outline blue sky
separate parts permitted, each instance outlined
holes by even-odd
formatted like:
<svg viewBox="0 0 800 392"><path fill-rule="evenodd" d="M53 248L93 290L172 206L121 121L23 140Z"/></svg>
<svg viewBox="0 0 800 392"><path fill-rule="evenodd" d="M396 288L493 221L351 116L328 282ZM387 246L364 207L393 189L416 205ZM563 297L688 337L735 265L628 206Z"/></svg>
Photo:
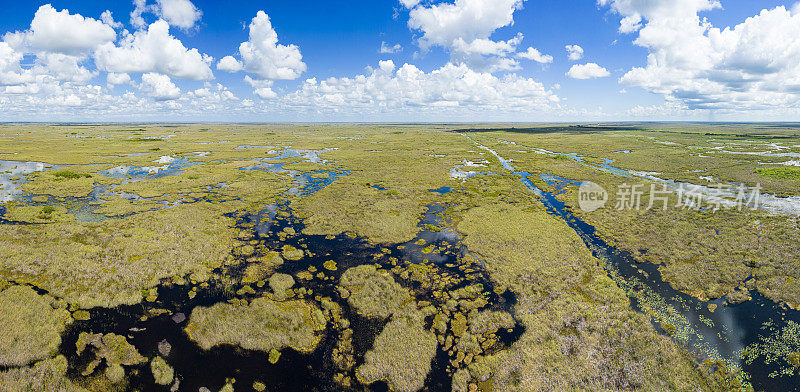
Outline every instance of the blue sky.
<svg viewBox="0 0 800 392"><path fill-rule="evenodd" d="M800 8L792 2L765 0L573 0L319 1L270 1L138 0L143 20L138 26L131 18L137 1L11 1L0 17L0 110L0 121L164 121L168 120L241 121L546 121L679 120L800 121L800 44ZM568 59L566 45L579 45L583 50L581 58ZM262 33L261 38L277 33L277 42L252 40L253 31ZM530 47L543 57L532 60L520 56ZM182 45L173 51L158 51L163 42ZM249 58L239 47L242 42L254 42ZM382 45L399 48L393 53L379 53ZM134 39L151 31L150 41ZM229 55L231 68L219 65ZM114 20L100 17L109 10ZM152 27L162 22L159 36ZM625 20L637 25L626 29Z"/></svg>

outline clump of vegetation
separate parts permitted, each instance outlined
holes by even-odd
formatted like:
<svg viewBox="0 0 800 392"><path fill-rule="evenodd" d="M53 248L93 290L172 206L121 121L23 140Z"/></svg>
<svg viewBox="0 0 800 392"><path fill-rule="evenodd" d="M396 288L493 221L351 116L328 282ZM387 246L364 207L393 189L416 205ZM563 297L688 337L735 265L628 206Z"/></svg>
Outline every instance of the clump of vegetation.
<svg viewBox="0 0 800 392"><path fill-rule="evenodd" d="M76 342L76 351L79 355L87 349L92 349L97 359L105 359L107 364L116 364L130 366L143 363L148 359L141 355L133 345L129 343L125 337L111 333L105 334L91 334L83 331Z"/></svg>
<svg viewBox="0 0 800 392"><path fill-rule="evenodd" d="M421 389L430 370L432 361L436 353L437 345L436 335L424 328L424 319L415 308L410 307L401 312L395 314L376 339L372 350L365 355L365 363L356 369L358 377L366 383L370 383L380 380L386 380L391 386L392 390L400 392L415 392Z"/></svg>
<svg viewBox="0 0 800 392"><path fill-rule="evenodd" d="M31 367L14 368L6 371L0 372L0 392L36 392L47 391L70 392L88 392L88 391L72 383L66 376L68 366L67 359L62 356L58 356L52 359L48 359L37 362Z"/></svg>
<svg viewBox="0 0 800 392"><path fill-rule="evenodd" d="M168 385L173 382L174 376L174 369L166 363L166 361L161 357L157 355L150 363L150 368L156 384L163 385Z"/></svg>
<svg viewBox="0 0 800 392"><path fill-rule="evenodd" d="M245 284L251 284L263 280L273 272L275 268L283 264L284 261L278 252L271 251L265 255L257 258L246 266L244 273L241 283Z"/></svg>
<svg viewBox="0 0 800 392"><path fill-rule="evenodd" d="M102 204L99 208L95 210L95 214L101 214L107 217L116 217L149 211L161 207L160 204L152 201L142 200L132 200L116 197Z"/></svg>
<svg viewBox="0 0 800 392"><path fill-rule="evenodd" d="M370 317L387 318L413 300L409 291L398 284L390 273L384 270L379 270L373 265L361 265L347 270L340 279L340 286L349 294L348 302L363 315Z"/></svg>
<svg viewBox="0 0 800 392"><path fill-rule="evenodd" d="M327 321L321 310L311 302L298 300L279 302L264 297L254 299L248 306L241 306L225 303L217 304L207 308L199 307L193 310L185 332L205 350L220 344L231 344L241 346L242 348L267 352L273 349L279 350L288 346L302 352L312 352L322 337L317 334L325 328Z"/></svg>
<svg viewBox="0 0 800 392"><path fill-rule="evenodd" d="M90 178L92 177L89 173L78 173L73 171L65 170L60 171L56 171L52 173L55 178L62 179L71 179Z"/></svg>
<svg viewBox="0 0 800 392"><path fill-rule="evenodd" d="M301 259L304 257L304 253L302 249L297 249L290 245L284 245L282 251L282 255L284 259L292 261L296 261Z"/></svg>
<svg viewBox="0 0 800 392"><path fill-rule="evenodd" d="M276 300L283 301L287 296L287 290L289 290L293 287L295 283L294 279L291 275L283 274L275 274L269 278L269 283L270 287L273 291Z"/></svg>
<svg viewBox="0 0 800 392"><path fill-rule="evenodd" d="M103 372L107 381L113 384L121 383L125 377L125 370L123 366L132 366L144 363L148 360L143 357L132 344L130 344L124 336L116 335L111 333L105 334L94 334L82 332L79 336L76 342L76 351L79 356L86 350L90 350L94 358L81 373L84 376L89 376L93 374L101 364L105 363L105 368Z"/></svg>
<svg viewBox="0 0 800 392"><path fill-rule="evenodd" d="M28 181L22 184L22 189L27 193L35 195L40 195L60 197L83 197L88 195L95 187L95 180L89 172L97 169L97 167L90 167L74 166L74 169L53 170L49 170L33 173L27 177ZM96 179L101 183L104 179ZM59 155L59 159L66 158Z"/></svg>
<svg viewBox="0 0 800 392"><path fill-rule="evenodd" d="M506 329L513 328L515 323L514 319L509 313L489 310L472 312L469 314L469 329L470 333L475 334L493 333L500 329Z"/></svg>
<svg viewBox="0 0 800 392"><path fill-rule="evenodd" d="M0 292L0 366L23 366L35 361L45 359L56 353L61 342L61 334L71 319L69 312L64 309L54 309L51 305L53 299L38 294L28 286L11 286Z"/></svg>
<svg viewBox="0 0 800 392"><path fill-rule="evenodd" d="M780 180L800 181L800 168L788 167L771 167L769 168L761 168L756 170L756 173L760 175Z"/></svg>
<svg viewBox="0 0 800 392"><path fill-rule="evenodd" d="M75 220L74 216L68 213L66 208L62 207L48 206L43 207L35 206L18 206L9 208L6 214L4 215L5 219L19 222L34 223L52 223L67 222Z"/></svg>
<svg viewBox="0 0 800 392"><path fill-rule="evenodd" d="M389 195L372 188L365 188L354 183L356 179L345 178L335 187L329 187L300 201L301 212L307 216L308 225L303 232L307 234L325 234L347 232L352 232L378 242L402 242L412 239L418 230L417 223L418 217L423 209L419 202L408 198Z"/></svg>
<svg viewBox="0 0 800 392"><path fill-rule="evenodd" d="M329 271L336 271L338 270L337 263L333 260L328 260L324 262L323 267L324 268Z"/></svg>
<svg viewBox="0 0 800 392"><path fill-rule="evenodd" d="M104 374L109 381L113 384L119 383L124 379L125 375L125 369L120 364L112 363L107 366L104 372Z"/></svg>
<svg viewBox="0 0 800 392"><path fill-rule="evenodd" d="M137 138L133 138L125 139L126 142L141 142L139 143L146 142L160 142L164 140L161 138L147 138L135 137Z"/></svg>
<svg viewBox="0 0 800 392"><path fill-rule="evenodd" d="M276 350L274 348L270 350L268 359L270 363L274 364L278 362L280 358L281 354L280 351Z"/></svg>
<svg viewBox="0 0 800 392"><path fill-rule="evenodd" d="M794 352L787 355L787 360L792 366L796 368L800 368L800 351L796 352Z"/></svg>
<svg viewBox="0 0 800 392"><path fill-rule="evenodd" d="M37 217L38 220L45 221L49 221L53 220L53 214L56 210L56 208L52 206L46 206L41 209L41 210L38 216Z"/></svg>

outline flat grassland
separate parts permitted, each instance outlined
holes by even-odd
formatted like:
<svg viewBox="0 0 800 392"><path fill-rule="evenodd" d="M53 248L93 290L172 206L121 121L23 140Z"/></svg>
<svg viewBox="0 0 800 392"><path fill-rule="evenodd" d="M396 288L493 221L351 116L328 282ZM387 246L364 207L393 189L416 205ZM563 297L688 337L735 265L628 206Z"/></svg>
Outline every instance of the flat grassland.
<svg viewBox="0 0 800 392"><path fill-rule="evenodd" d="M210 390L276 390L282 383L257 374L215 374L207 379L184 372L176 341L133 338L139 325L176 325L200 357L235 345L239 357L262 358L264 369L284 363L325 364L317 371L342 390L361 390L375 382L394 390L513 391L752 391L747 374L728 358L703 357L681 343L658 317L631 307L631 294L568 222L553 214L528 184L552 193L578 218L595 227L599 236L640 263L653 263L669 286L702 301L722 300L722 306L744 302L758 294L788 309L800 309L800 228L791 204L800 194L800 129L781 125L680 124L562 125L238 124L9 124L0 126L0 362L0 391L117 391L202 385ZM595 182L614 195L620 185L642 183L644 206L652 195L651 184L744 184L790 206L783 209L672 208L679 200L671 194L668 208L617 209L611 204L590 213L579 209L577 185L566 180ZM769 354L788 365L781 376L798 377L799 329L785 330ZM143 311L124 324L105 317L118 309ZM341 252L313 250L321 242L347 250Z"/></svg>

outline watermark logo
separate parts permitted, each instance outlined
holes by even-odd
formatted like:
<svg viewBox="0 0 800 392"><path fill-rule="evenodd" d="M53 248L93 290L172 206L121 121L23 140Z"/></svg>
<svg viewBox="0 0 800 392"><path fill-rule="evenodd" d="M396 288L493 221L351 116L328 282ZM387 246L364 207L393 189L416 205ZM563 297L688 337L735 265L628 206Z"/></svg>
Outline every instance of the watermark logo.
<svg viewBox="0 0 800 392"><path fill-rule="evenodd" d="M750 189L744 185L718 184L707 186L688 184L675 184L671 186L664 184L629 184L625 183L618 185L616 194L612 196L600 185L590 182L582 182L579 188L578 196L579 207L586 212L592 212L604 207L613 199L613 208L617 210L645 210L660 209L665 210L672 208L716 212L722 209L742 210L748 208L755 210L760 206L761 188L760 183Z"/></svg>
<svg viewBox="0 0 800 392"><path fill-rule="evenodd" d="M605 189L596 183L586 181L581 183L578 194L579 196L579 207L586 212L592 212L604 207L609 199L609 196Z"/></svg>

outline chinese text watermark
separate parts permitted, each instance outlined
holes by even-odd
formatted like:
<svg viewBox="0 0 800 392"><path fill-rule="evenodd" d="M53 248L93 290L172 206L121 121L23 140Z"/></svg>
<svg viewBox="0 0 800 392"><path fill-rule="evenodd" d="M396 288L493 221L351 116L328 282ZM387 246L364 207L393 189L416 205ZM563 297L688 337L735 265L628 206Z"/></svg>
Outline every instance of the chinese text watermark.
<svg viewBox="0 0 800 392"><path fill-rule="evenodd" d="M761 186L749 187L745 185L717 184L706 186L682 183L678 184L655 183L619 184L613 196L600 185L590 182L584 182L579 186L578 197L579 207L585 212L593 212L608 205L617 210L647 210L676 208L715 212L724 209L742 210L746 208L753 209L758 209L760 204Z"/></svg>

